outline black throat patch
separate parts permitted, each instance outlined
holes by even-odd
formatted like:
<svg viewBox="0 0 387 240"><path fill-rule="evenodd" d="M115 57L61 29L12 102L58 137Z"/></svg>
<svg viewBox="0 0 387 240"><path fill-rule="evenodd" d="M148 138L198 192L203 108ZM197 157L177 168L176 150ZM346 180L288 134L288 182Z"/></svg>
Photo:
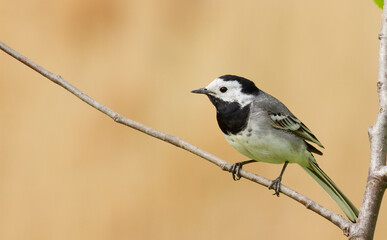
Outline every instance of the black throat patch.
<svg viewBox="0 0 387 240"><path fill-rule="evenodd" d="M236 102L226 102L218 98L208 95L209 98L216 108L217 112L217 118L218 124L223 133L227 135L234 134L234 135L238 133L246 128L249 115L250 111L250 104L249 104L242 108L240 104Z"/></svg>

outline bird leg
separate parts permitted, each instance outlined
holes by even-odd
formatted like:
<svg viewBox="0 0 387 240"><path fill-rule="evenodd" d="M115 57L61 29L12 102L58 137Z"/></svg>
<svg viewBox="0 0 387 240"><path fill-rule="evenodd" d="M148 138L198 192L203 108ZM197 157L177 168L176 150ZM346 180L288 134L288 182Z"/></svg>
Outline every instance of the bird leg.
<svg viewBox="0 0 387 240"><path fill-rule="evenodd" d="M248 160L246 161L239 162L232 164L232 165L229 171L230 172L232 173L232 177L234 181L236 181L240 179L241 178L240 173L241 168L242 170L243 165L251 163L256 162L255 160Z"/></svg>
<svg viewBox="0 0 387 240"><path fill-rule="evenodd" d="M279 197L281 183L282 177L287 166L289 162L287 160L284 164L280 174L279 177L278 177L274 180L272 182L269 187L269 189L272 189L276 192L272 195L277 195L275 196Z"/></svg>

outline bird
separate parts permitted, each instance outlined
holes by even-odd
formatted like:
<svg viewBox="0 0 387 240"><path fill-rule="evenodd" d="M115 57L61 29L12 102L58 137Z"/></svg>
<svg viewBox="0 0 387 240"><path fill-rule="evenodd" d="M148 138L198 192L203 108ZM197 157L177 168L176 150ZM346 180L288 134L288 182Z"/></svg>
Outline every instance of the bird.
<svg viewBox="0 0 387 240"><path fill-rule="evenodd" d="M224 75L215 79L206 87L190 91L193 93L206 95L215 107L217 122L227 142L236 150L251 159L246 161L238 162L232 165L230 171L234 180L240 180L240 171L245 164L256 162L262 162L283 165L280 175L270 184L269 189L273 189L275 196L279 196L282 177L289 163L296 163L304 169L331 197L343 211L350 221L356 222L359 212L353 204L319 166L312 154L322 155L322 152L311 144L315 144L320 147L325 148L308 127L304 124L280 101L257 87L254 82L242 77L234 75Z"/></svg>

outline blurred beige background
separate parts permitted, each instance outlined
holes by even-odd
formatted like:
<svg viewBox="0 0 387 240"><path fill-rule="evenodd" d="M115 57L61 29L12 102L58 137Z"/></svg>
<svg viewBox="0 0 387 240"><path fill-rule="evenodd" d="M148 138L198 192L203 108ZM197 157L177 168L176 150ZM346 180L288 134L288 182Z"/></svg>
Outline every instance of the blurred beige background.
<svg viewBox="0 0 387 240"><path fill-rule="evenodd" d="M151 0L145 1L67 0L3 1L0 10L0 40L67 80L95 99L130 118L181 138L231 162L247 160L226 143L216 123L214 108L206 97L190 94L190 90L205 86L216 77L227 73L240 75L255 81L259 87L281 99L318 137L325 146L324 157L316 157L320 165L356 205L360 206L368 170L369 148L367 129L374 121L377 109L376 87L378 39L381 12L371 0L319 1L210 1ZM0 53L0 239L269 239L346 239L338 228L287 197L276 198L265 188L245 180L234 182L230 174L187 152L118 124L4 53ZM298 165L291 165L286 172L283 183L315 200L332 210L343 214L325 192ZM276 178L282 166L256 163L245 168L272 179ZM387 219L386 208L383 204L374 239L385 239Z"/></svg>

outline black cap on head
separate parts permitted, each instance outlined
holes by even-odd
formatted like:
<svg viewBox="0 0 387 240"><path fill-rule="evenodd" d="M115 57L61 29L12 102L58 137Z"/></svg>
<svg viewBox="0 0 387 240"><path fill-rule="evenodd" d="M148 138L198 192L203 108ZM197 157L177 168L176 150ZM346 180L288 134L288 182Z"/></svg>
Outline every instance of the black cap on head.
<svg viewBox="0 0 387 240"><path fill-rule="evenodd" d="M245 78L234 75L224 75L220 77L219 78L225 81L236 81L240 83L242 87L242 92L248 94L258 94L259 90L255 85L254 82L251 81Z"/></svg>

